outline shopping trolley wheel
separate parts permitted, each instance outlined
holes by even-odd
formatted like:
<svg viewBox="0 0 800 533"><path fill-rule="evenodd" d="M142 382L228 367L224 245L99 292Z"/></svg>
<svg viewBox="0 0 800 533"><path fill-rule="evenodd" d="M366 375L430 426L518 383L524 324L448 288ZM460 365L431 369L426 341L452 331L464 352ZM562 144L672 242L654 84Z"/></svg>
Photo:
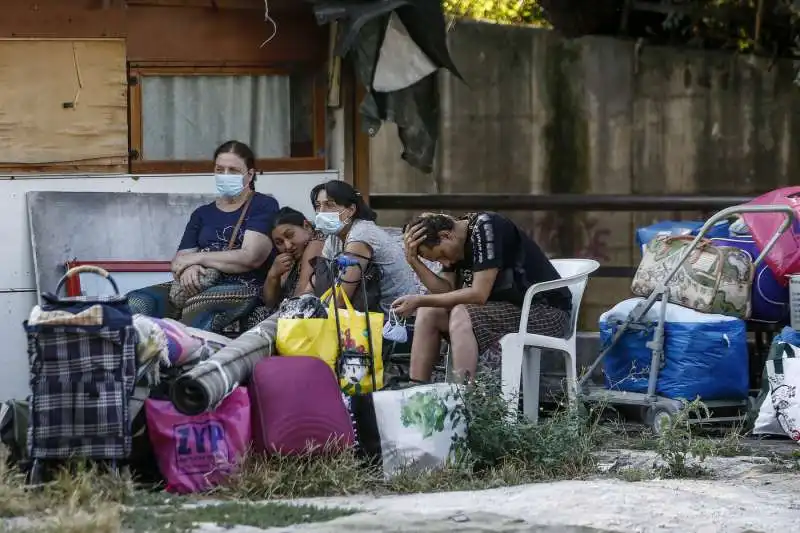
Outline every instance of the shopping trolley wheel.
<svg viewBox="0 0 800 533"><path fill-rule="evenodd" d="M664 429L669 427L672 423L672 418L675 413L673 410L663 406L655 406L648 408L645 419L646 423L651 429L656 436L661 435Z"/></svg>

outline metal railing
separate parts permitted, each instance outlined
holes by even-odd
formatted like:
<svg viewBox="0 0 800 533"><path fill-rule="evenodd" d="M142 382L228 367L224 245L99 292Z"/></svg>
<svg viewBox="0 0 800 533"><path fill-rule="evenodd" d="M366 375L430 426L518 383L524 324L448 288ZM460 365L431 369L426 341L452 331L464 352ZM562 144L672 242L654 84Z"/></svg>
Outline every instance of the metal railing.
<svg viewBox="0 0 800 533"><path fill-rule="evenodd" d="M532 211L605 211L628 212L677 211L701 211L706 217L712 212L750 201L754 196L712 195L605 195L559 194L534 195L530 194L485 194L475 193L453 194L424 194L420 193L402 194L379 194L370 194L369 201L371 208L378 210L405 210L418 211L423 210L456 211L486 210L495 211L525 210ZM602 266L594 275L608 278L633 277L636 268L632 266Z"/></svg>

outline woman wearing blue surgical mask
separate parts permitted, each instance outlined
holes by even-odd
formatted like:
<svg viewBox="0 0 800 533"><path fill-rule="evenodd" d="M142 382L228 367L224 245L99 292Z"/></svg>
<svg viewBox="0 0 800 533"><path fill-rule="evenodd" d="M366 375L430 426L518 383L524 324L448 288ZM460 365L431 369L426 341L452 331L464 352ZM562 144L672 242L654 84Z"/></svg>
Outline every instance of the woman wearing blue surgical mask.
<svg viewBox="0 0 800 533"><path fill-rule="evenodd" d="M189 326L221 332L258 303L267 272L274 256L270 233L279 205L273 197L255 191L255 155L246 144L234 140L223 143L214 153L214 180L218 196L215 201L199 207L192 213L172 263L173 283L150 287L131 293L129 297L133 311L153 316L177 318Z"/></svg>
<svg viewBox="0 0 800 533"><path fill-rule="evenodd" d="M330 261L343 253L359 263L344 269L341 276L342 286L355 305L359 295L362 276L371 265L376 273L379 293L376 297L378 310L388 314L393 300L407 294L416 294L419 290L413 272L405 260L401 239L394 237L375 224L377 216L365 203L360 193L344 181L334 180L312 188L311 200L316 212L314 227L326 236L321 257ZM313 282L315 286L308 288L319 294L327 288L319 284L317 268Z"/></svg>

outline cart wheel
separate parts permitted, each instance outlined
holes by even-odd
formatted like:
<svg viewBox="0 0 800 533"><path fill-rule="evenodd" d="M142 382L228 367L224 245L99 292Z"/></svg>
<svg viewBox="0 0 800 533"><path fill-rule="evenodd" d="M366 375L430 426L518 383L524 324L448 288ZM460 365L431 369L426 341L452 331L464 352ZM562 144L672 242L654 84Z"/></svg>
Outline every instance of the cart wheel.
<svg viewBox="0 0 800 533"><path fill-rule="evenodd" d="M647 410L646 422L656 436L660 436L665 428L668 428L672 423L673 412L669 409L664 407L652 407Z"/></svg>

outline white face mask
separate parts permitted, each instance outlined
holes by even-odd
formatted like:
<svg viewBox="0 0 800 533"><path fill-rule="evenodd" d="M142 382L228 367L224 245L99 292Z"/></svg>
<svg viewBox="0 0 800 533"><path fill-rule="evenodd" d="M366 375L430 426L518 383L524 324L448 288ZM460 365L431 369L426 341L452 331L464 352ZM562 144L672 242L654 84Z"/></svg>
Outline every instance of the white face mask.
<svg viewBox="0 0 800 533"><path fill-rule="evenodd" d="M244 176L239 174L215 174L216 187L219 195L225 197L231 198L239 195L244 190Z"/></svg>
<svg viewBox="0 0 800 533"><path fill-rule="evenodd" d="M389 315L389 319L383 327L383 336L386 340L401 344L408 342L408 333L405 324L405 319L400 319L393 310L390 310Z"/></svg>
<svg viewBox="0 0 800 533"><path fill-rule="evenodd" d="M318 212L315 217L315 228L326 235L335 235L342 231L345 224L341 219L339 213L335 212Z"/></svg>

